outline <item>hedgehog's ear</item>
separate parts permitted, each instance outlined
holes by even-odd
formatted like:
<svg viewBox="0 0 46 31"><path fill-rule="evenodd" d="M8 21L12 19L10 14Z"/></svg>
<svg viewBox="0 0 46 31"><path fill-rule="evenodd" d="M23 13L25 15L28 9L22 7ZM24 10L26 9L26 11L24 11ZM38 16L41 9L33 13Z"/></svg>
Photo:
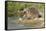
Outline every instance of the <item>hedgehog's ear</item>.
<svg viewBox="0 0 46 31"><path fill-rule="evenodd" d="M27 12L25 11L22 13L25 14Z"/></svg>
<svg viewBox="0 0 46 31"><path fill-rule="evenodd" d="M24 13L26 13L25 11Z"/></svg>

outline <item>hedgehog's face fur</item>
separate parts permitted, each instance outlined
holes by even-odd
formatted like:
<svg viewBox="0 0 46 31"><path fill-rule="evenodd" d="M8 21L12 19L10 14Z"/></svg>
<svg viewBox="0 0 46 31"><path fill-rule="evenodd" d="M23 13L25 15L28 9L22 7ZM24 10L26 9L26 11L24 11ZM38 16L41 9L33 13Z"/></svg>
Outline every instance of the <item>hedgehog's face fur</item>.
<svg viewBox="0 0 46 31"><path fill-rule="evenodd" d="M34 8L30 8L26 10L23 12L23 17L25 17L29 19L32 18L37 18L35 17L40 18L41 16L39 12L39 11Z"/></svg>

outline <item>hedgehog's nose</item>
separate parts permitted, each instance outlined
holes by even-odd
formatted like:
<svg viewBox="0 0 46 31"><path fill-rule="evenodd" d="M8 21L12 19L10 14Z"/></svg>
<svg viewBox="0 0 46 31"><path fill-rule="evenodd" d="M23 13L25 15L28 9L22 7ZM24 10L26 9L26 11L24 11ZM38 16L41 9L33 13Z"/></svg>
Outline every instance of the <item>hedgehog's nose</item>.
<svg viewBox="0 0 46 31"><path fill-rule="evenodd" d="M27 19L31 19L29 16Z"/></svg>
<svg viewBox="0 0 46 31"><path fill-rule="evenodd" d="M29 17L28 19L30 19Z"/></svg>
<svg viewBox="0 0 46 31"><path fill-rule="evenodd" d="M43 16L39 15L38 18L41 18Z"/></svg>

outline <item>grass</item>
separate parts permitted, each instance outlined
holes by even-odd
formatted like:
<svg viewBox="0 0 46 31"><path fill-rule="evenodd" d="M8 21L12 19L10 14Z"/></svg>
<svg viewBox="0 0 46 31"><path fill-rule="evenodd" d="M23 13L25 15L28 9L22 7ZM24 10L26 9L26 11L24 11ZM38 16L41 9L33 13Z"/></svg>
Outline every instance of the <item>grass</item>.
<svg viewBox="0 0 46 31"><path fill-rule="evenodd" d="M19 14L21 17L21 13L20 15L19 12L17 11L23 11L23 9L28 8L35 7L39 9L39 11L43 12L41 11L43 11L45 6L44 5L46 4L42 4L38 3L39 4L35 3L26 3L14 2L7 2L7 6L8 14L9 17L15 16L19 16Z"/></svg>

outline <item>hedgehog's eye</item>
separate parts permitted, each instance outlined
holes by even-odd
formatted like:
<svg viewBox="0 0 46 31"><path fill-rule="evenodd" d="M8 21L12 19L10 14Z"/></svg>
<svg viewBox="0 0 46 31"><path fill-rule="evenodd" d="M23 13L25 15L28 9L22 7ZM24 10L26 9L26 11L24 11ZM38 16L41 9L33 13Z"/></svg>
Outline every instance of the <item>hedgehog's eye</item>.
<svg viewBox="0 0 46 31"><path fill-rule="evenodd" d="M37 17L40 18L42 16L40 15Z"/></svg>

